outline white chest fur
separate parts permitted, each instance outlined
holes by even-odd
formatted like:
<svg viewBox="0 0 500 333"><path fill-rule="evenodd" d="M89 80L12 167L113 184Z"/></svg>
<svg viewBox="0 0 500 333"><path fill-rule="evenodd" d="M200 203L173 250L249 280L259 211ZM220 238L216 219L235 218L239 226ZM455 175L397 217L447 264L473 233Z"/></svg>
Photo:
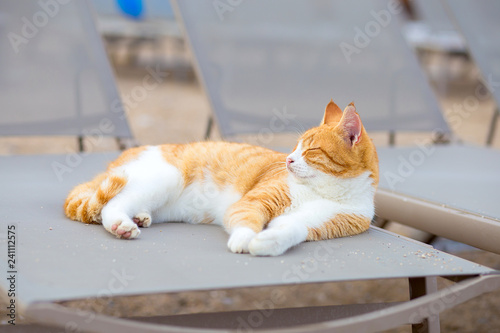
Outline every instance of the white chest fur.
<svg viewBox="0 0 500 333"><path fill-rule="evenodd" d="M294 176L290 174L288 179L288 183L290 191L291 201L290 211L298 209L306 203L320 201L324 204L328 202L337 207L341 207L343 212L358 214L369 217L373 216L374 212L374 202L373 204L374 188L368 171L354 178L342 179L326 174L310 179L305 180L298 179Z"/></svg>

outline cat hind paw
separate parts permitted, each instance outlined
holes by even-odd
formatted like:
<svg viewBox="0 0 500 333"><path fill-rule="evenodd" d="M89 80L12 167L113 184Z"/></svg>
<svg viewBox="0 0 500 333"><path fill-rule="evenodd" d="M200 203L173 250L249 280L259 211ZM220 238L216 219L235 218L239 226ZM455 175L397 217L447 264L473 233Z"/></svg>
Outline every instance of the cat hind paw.
<svg viewBox="0 0 500 333"><path fill-rule="evenodd" d="M132 220L137 226L146 228L150 226L152 222L152 218L151 218L150 214L146 213L138 213L140 214L135 215Z"/></svg>
<svg viewBox="0 0 500 333"><path fill-rule="evenodd" d="M132 239L138 237L140 233L140 231L137 225L131 221L117 221L112 224L110 228L108 229L107 230L118 238L127 239Z"/></svg>

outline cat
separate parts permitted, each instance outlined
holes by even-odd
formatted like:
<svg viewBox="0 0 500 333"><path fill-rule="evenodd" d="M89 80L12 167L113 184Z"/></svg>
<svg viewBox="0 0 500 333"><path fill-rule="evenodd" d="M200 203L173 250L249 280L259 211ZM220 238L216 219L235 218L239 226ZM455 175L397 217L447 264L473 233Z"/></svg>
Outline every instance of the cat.
<svg viewBox="0 0 500 333"><path fill-rule="evenodd" d="M235 253L248 253L258 256L279 256L300 242L321 240L358 234L368 229L374 214L374 195L378 181L378 159L375 147L365 130L353 102L342 111L331 99L326 108L321 125L305 132L290 155L247 144L222 142L202 142L180 145L145 146L129 149L109 165L108 169L91 181L77 186L71 191L64 205L66 215L71 219L87 223L101 223L107 231L119 238L132 239L140 235L139 227L148 228L152 222L183 221L196 224L211 223L223 226L229 234L228 249Z"/></svg>

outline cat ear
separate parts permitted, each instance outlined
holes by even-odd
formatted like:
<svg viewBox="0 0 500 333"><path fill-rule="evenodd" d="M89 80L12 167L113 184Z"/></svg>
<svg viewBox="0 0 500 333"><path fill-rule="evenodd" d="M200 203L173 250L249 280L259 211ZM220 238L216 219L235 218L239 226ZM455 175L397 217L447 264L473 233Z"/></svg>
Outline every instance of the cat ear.
<svg viewBox="0 0 500 333"><path fill-rule="evenodd" d="M323 120L321 124L323 125L333 123L338 123L342 117L342 110L331 100L328 104L325 109L325 112Z"/></svg>
<svg viewBox="0 0 500 333"><path fill-rule="evenodd" d="M356 111L356 109L352 101L345 109L342 117L338 126L341 126L343 130L345 136L344 137L345 141L350 144L351 147L358 143L361 138L362 125L361 120L359 116Z"/></svg>

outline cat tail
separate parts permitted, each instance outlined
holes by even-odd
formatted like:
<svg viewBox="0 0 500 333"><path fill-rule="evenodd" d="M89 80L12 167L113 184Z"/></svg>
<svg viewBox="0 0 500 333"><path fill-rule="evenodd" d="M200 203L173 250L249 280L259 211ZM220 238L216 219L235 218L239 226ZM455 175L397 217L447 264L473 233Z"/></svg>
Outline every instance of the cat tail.
<svg viewBox="0 0 500 333"><path fill-rule="evenodd" d="M127 177L123 174L111 173L107 172L99 175L89 182L78 185L69 193L64 205L64 210L67 217L73 220L85 223L101 223L101 218L100 214L103 207L124 188L127 183Z"/></svg>

